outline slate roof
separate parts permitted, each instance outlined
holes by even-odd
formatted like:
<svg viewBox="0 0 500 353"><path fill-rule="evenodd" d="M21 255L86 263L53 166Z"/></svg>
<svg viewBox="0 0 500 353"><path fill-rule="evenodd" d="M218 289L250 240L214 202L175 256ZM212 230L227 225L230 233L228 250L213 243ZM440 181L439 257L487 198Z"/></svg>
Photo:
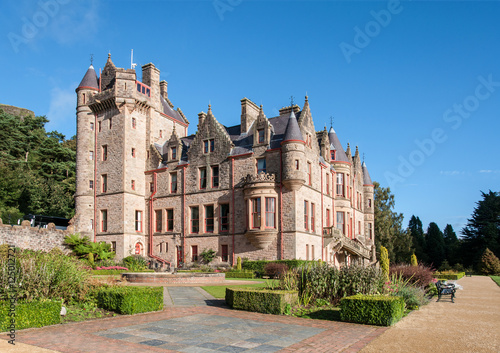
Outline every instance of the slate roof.
<svg viewBox="0 0 500 353"><path fill-rule="evenodd" d="M294 113L293 109L292 109L288 120L285 135L282 142L286 141L299 140L303 141L303 137L300 130L297 120Z"/></svg>
<svg viewBox="0 0 500 353"><path fill-rule="evenodd" d="M178 111L174 110L166 100L161 96L160 98L161 100L162 107L163 113L183 123L186 123L185 119L181 116Z"/></svg>
<svg viewBox="0 0 500 353"><path fill-rule="evenodd" d="M99 88L97 75L92 65L91 64L79 85L77 89L85 87L86 88L90 87L98 90Z"/></svg>
<svg viewBox="0 0 500 353"><path fill-rule="evenodd" d="M363 178L363 184L366 185L373 185L373 183L370 176L366 165L364 161L362 164Z"/></svg>
<svg viewBox="0 0 500 353"><path fill-rule="evenodd" d="M338 138L336 133L333 128L334 127L331 127L328 136L329 136L330 144L330 150L335 150L336 160L337 161L349 162L349 160Z"/></svg>

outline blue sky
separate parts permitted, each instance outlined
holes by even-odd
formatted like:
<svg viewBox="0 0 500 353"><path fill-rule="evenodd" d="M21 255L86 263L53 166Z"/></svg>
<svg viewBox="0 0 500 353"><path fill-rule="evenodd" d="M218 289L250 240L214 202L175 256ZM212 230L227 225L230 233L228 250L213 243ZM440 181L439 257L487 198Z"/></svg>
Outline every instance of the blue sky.
<svg viewBox="0 0 500 353"><path fill-rule="evenodd" d="M330 116L334 116L334 127L343 145L359 146L373 179L385 187L390 186L396 198L396 211L405 214L404 227L413 213L421 218L425 227L434 220L442 229L449 223L459 232L481 197L480 191L500 191L500 145L498 137L500 125L500 1L494 1L294 1L224 0L104 1L54 0L2 2L0 14L0 64L2 68L1 103L25 107L49 118L48 130L56 130L70 137L75 134L75 89L88 68L91 52L97 71L104 66L109 51L116 66L129 68L131 48L140 73L140 66L152 61L161 71L161 78L169 82L169 97L175 106L181 108L191 122L189 133L195 133L198 112L206 111L209 101L216 117L227 126L239 124L241 98L246 97L263 106L267 117L276 116L280 108L290 103L291 95L301 107L307 91L317 131L330 126Z"/></svg>

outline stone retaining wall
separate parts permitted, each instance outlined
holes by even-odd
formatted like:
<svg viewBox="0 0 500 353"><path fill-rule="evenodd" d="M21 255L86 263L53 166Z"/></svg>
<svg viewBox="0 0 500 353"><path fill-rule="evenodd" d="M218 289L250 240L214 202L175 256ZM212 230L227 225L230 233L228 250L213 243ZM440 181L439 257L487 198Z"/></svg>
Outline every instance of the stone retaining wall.
<svg viewBox="0 0 500 353"><path fill-rule="evenodd" d="M155 273L123 273L121 278L125 278L128 282L133 283L166 283L170 284L177 283L219 283L225 281L225 273L203 273L177 274Z"/></svg>

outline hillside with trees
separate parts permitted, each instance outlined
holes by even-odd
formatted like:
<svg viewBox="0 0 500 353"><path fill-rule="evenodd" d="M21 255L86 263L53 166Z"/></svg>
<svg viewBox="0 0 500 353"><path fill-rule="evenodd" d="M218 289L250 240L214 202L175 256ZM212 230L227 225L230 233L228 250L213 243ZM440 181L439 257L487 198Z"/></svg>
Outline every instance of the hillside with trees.
<svg viewBox="0 0 500 353"><path fill-rule="evenodd" d="M71 218L74 214L75 171L76 163L76 138L67 139L57 131L47 132L44 125L49 121L46 117L28 115L21 117L7 113L0 108L0 176L0 216L5 224L10 223L15 224L19 218L26 214L39 214Z"/></svg>

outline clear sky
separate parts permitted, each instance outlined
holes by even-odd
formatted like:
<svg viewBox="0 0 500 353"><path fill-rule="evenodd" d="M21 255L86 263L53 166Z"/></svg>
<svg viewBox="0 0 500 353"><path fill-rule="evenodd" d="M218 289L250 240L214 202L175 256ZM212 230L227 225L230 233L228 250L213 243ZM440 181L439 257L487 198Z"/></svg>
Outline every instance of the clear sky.
<svg viewBox="0 0 500 353"><path fill-rule="evenodd" d="M276 116L279 108L290 104L291 95L301 107L307 91L316 129L330 128L330 116L334 117L333 125L343 145L359 146L373 180L390 187L396 198L396 211L405 214L404 227L413 214L420 216L425 228L434 220L442 229L449 223L459 232L470 216L483 191L500 191L500 177L500 1L361 1L183 0L144 1L18 0L2 2L0 14L0 62L1 68L0 103L24 107L50 119L47 130L56 130L71 138L76 132L75 89L88 68L90 54L94 54L94 65L97 71L104 66L109 51L116 66L130 68L130 53L132 48L139 76L140 66L152 61L161 71L161 79L168 81L169 97L174 105L181 108L191 122L189 133L195 133L198 113L206 110L209 102L217 119L226 126L240 124L240 98L247 97L263 107L268 118Z"/></svg>

